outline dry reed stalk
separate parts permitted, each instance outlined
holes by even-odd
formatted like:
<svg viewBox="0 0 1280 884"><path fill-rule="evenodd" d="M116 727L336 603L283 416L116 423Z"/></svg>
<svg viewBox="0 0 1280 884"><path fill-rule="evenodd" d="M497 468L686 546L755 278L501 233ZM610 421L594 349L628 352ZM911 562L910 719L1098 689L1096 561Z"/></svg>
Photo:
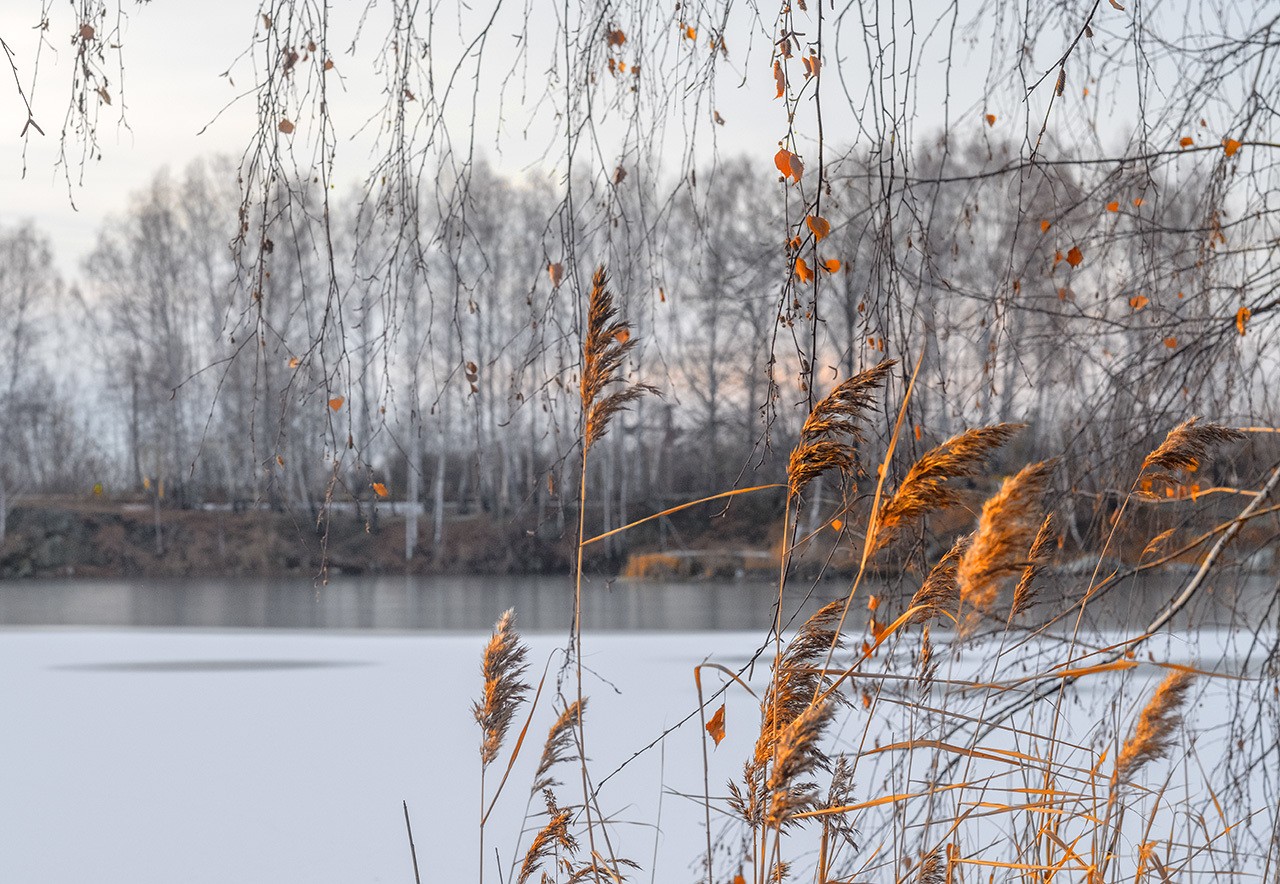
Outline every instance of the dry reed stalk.
<svg viewBox="0 0 1280 884"><path fill-rule="evenodd" d="M909 607L921 609L907 621L914 624L926 624L942 614L957 610L960 594L957 574L959 563L973 539L973 534L959 537L950 549L931 569L925 580L910 601Z"/></svg>
<svg viewBox="0 0 1280 884"><path fill-rule="evenodd" d="M530 688L520 679L527 668L525 661L527 652L514 629L515 614L509 609L502 614L484 651L482 665L484 684L481 700L473 705L473 713L482 730L481 757L483 767L487 767L498 755L515 711Z"/></svg>
<svg viewBox="0 0 1280 884"><path fill-rule="evenodd" d="M1234 429L1210 423L1199 423L1199 418L1192 417L1170 431L1164 441L1144 459L1141 472L1171 473L1180 470L1194 472L1212 448L1244 438L1244 434Z"/></svg>
<svg viewBox="0 0 1280 884"><path fill-rule="evenodd" d="M544 861L558 848L571 855L577 850L577 843L567 827L572 816L572 810L558 808L553 794L549 790L544 793L547 805L548 821L535 836L526 854L516 884L525 884L528 880L541 866Z"/></svg>
<svg viewBox="0 0 1280 884"><path fill-rule="evenodd" d="M1187 699L1187 693L1194 680L1194 675L1184 670L1174 670L1163 680L1141 713L1131 736L1124 744L1117 761L1115 782L1126 782L1146 764L1164 756L1168 750L1175 732L1182 722L1181 710Z"/></svg>
<svg viewBox="0 0 1280 884"><path fill-rule="evenodd" d="M607 289L608 277L604 267L600 265L594 273L588 306L587 327L583 350L583 366L580 389L584 417L583 444L586 449L606 434L610 418L646 393L656 393L657 389L645 384L628 384L616 392L604 396L605 388L622 380L618 375L624 361L636 344L632 337L629 323L617 319L612 293Z"/></svg>
<svg viewBox="0 0 1280 884"><path fill-rule="evenodd" d="M1016 617L1027 609L1035 601L1036 591L1035 581L1050 558L1049 544L1052 539L1053 520L1051 515L1046 515L1036 535L1027 558L1027 563L1023 570L1015 589L1010 612L1010 618Z"/></svg>
<svg viewBox="0 0 1280 884"><path fill-rule="evenodd" d="M881 508L876 517L875 530L869 553L873 554L888 545L906 526L930 513L955 505L960 499L959 491L947 483L952 479L977 476L990 456L1023 428L1025 424L1004 423L971 429L952 437L927 452L912 465L896 490Z"/></svg>
<svg viewBox="0 0 1280 884"><path fill-rule="evenodd" d="M577 756L573 754L575 732L579 725L581 717L585 710L586 698L569 703L560 714L549 730L531 788L531 793L542 792L559 783L550 774L552 768L561 762L577 760Z"/></svg>
<svg viewBox="0 0 1280 884"><path fill-rule="evenodd" d="M863 439L859 421L872 404L874 391L883 386L896 360L886 360L853 376L838 385L812 408L802 427L799 442L791 453L788 465L788 484L790 496L798 495L814 479L831 469L838 469L847 474L855 471L857 463L856 447Z"/></svg>
<svg viewBox="0 0 1280 884"><path fill-rule="evenodd" d="M1004 481L1000 490L984 504L973 542L957 564L957 579L962 603L970 612L970 620L991 610L996 600L1001 579L1016 573L1026 565L1028 548L1032 545L1041 521L1041 499L1044 495L1054 464L1052 460L1029 465Z"/></svg>

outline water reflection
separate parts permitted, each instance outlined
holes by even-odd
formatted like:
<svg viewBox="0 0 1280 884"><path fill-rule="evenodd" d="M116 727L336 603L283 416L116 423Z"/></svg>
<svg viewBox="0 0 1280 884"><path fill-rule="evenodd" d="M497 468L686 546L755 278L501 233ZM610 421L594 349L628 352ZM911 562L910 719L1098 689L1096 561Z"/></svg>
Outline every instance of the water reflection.
<svg viewBox="0 0 1280 884"><path fill-rule="evenodd" d="M340 577L321 587L308 579L184 579L0 581L0 625L317 629L442 630L472 631L488 629L505 608L516 608L522 631L567 632L572 616L572 582L566 577L381 577ZM751 582L641 582L597 579L584 585L583 614L587 630L764 630L772 624L777 585ZM1276 589L1274 576L1237 575L1207 586L1173 625L1258 626ZM1169 573L1124 582L1090 605L1083 626L1102 629L1136 628L1148 622L1180 589L1185 577ZM788 590L787 615L799 607L803 616L847 591L846 581L835 580ZM865 580L846 622L847 631L866 628L866 595L880 594L887 610L901 610L894 598L911 587L886 588ZM1075 578L1065 578L1060 588L1046 587L1041 591L1042 608L1031 613L1049 616L1049 603L1078 596Z"/></svg>

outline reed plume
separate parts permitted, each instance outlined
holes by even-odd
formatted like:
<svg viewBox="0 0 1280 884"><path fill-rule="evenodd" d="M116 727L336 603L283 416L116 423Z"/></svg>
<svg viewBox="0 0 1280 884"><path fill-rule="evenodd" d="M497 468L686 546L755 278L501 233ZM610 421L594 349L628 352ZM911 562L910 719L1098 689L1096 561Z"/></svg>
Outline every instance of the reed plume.
<svg viewBox="0 0 1280 884"><path fill-rule="evenodd" d="M1045 516L1031 546L1027 561L1015 589L1010 614L1010 618L1015 617L1029 608L1036 596L1035 581L1050 558L1049 544L1052 539L1053 519L1051 514Z"/></svg>
<svg viewBox="0 0 1280 884"><path fill-rule="evenodd" d="M908 621L914 624L927 624L940 615L957 610L960 597L960 592L957 574L959 563L973 540L973 534L959 537L950 549L931 569L925 580L910 601L909 608L920 608Z"/></svg>
<svg viewBox="0 0 1280 884"><path fill-rule="evenodd" d="M959 502L961 494L947 482L953 479L978 475L989 457L1026 425L1016 423L1003 423L971 429L954 436L928 451L912 465L896 490L881 508L876 518L875 532L870 551L874 553L888 545L906 526L932 512L949 507Z"/></svg>
<svg viewBox="0 0 1280 884"><path fill-rule="evenodd" d="M792 814L811 809L818 799L816 785L801 779L817 770L828 768L828 760L821 747L820 742L833 713L833 703L823 698L807 706L778 733L776 741L776 752L766 785L769 795L768 809L765 819L767 825L777 827L787 822Z"/></svg>
<svg viewBox="0 0 1280 884"><path fill-rule="evenodd" d="M560 714L550 728L531 788L532 793L542 792L559 783L550 774L553 767L562 762L576 760L574 737L586 705L586 698L569 703Z"/></svg>
<svg viewBox="0 0 1280 884"><path fill-rule="evenodd" d="M482 663L484 686L481 700L473 704L473 713L482 730L481 757L483 767L487 767L497 756L516 709L530 688L521 680L526 668L527 647L522 645L514 628L515 614L509 609L502 614L484 651Z"/></svg>
<svg viewBox="0 0 1280 884"><path fill-rule="evenodd" d="M525 855L516 884L525 884L549 856L558 848L571 855L577 850L577 844L568 827L572 814L571 810L558 807L554 796L548 789L544 794L547 806L548 821L535 836Z"/></svg>
<svg viewBox="0 0 1280 884"><path fill-rule="evenodd" d="M635 345L629 323L618 319L612 293L607 289L608 277L604 267L600 265L594 273L588 306L587 331L584 342L580 392L584 418L583 444L585 449L604 436L613 416L646 393L658 393L655 387L640 383L624 385L622 389L605 395L606 388L622 381L619 373L623 363Z"/></svg>
<svg viewBox="0 0 1280 884"><path fill-rule="evenodd" d="M992 609L997 598L1000 581L1025 567L1029 548L1033 543L1041 522L1041 502L1054 466L1054 461L1045 461L1029 465L1004 481L1000 490L984 504L973 541L957 565L957 580L963 605L971 611L969 620Z"/></svg>
<svg viewBox="0 0 1280 884"><path fill-rule="evenodd" d="M945 884L945 864L937 847L926 856L921 864L916 878L917 884Z"/></svg>
<svg viewBox="0 0 1280 884"><path fill-rule="evenodd" d="M1182 722L1181 710L1187 699L1186 695L1194 680L1193 674L1184 670L1173 670L1161 683L1142 712L1131 736L1124 744L1118 759L1115 776L1117 782L1127 781L1146 764L1164 756L1168 750L1175 732Z"/></svg>
<svg viewBox="0 0 1280 884"><path fill-rule="evenodd" d="M833 648L838 649L843 645L838 630L845 602L841 599L828 603L817 611L801 626L775 665L774 674L762 705L762 724L755 748L754 761L762 767L772 759L780 736L810 705L826 679L817 665Z"/></svg>
<svg viewBox="0 0 1280 884"><path fill-rule="evenodd" d="M1209 423L1199 423L1199 417L1192 417L1170 431L1163 442L1143 460L1141 471L1145 473L1149 470L1159 473L1170 473L1182 470L1194 472L1212 448L1244 438L1244 434L1231 428Z"/></svg>
<svg viewBox="0 0 1280 884"><path fill-rule="evenodd" d="M834 468L847 474L855 471L857 465L856 446L863 441L860 420L873 403L873 392L883 385L896 361L886 360L853 376L838 385L812 408L802 427L798 444L791 452L787 469L789 489L792 496L799 494L813 479Z"/></svg>

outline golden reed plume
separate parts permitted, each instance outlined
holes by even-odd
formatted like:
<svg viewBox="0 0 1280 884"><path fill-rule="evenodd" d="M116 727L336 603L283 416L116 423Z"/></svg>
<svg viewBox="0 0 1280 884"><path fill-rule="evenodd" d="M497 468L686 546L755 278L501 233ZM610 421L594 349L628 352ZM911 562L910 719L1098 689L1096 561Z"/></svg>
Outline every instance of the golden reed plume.
<svg viewBox="0 0 1280 884"><path fill-rule="evenodd" d="M881 508L876 521L875 535L871 547L872 554L885 547L909 524L932 512L949 507L959 502L961 494L947 482L953 479L978 475L989 457L1026 425L1015 423L1003 423L995 425L971 429L952 437L929 451L912 465L896 490Z"/></svg>
<svg viewBox="0 0 1280 884"><path fill-rule="evenodd" d="M1000 581L1026 567L1029 549L1033 544L1042 520L1041 500L1046 490L1054 465L1052 460L1028 465L1013 476L1006 479L997 493L984 504L973 541L958 563L957 578L962 604L971 613L967 619L969 627L978 616L991 610L997 598Z"/></svg>
<svg viewBox="0 0 1280 884"><path fill-rule="evenodd" d="M481 700L473 705L473 713L482 730L481 756L482 766L488 766L497 756L516 709L529 689L521 678L527 667L525 661L527 650L521 643L514 629L514 612L509 609L501 615L483 655L482 666L484 686Z"/></svg>
<svg viewBox="0 0 1280 884"><path fill-rule="evenodd" d="M1163 756L1167 753L1175 732L1182 722L1181 710L1186 701L1186 695L1194 680L1193 674L1184 670L1174 670L1163 680L1142 712L1131 736L1124 744L1118 759L1115 777L1117 782L1127 781L1146 764Z"/></svg>
<svg viewBox="0 0 1280 884"><path fill-rule="evenodd" d="M1212 448L1244 438L1244 434L1234 429L1210 423L1199 423L1199 418L1192 417L1169 432L1165 440L1143 460L1142 472L1152 470L1158 473L1168 473L1180 470L1195 471Z"/></svg>
<svg viewBox="0 0 1280 884"><path fill-rule="evenodd" d="M847 474L854 472L857 464L856 447L862 440L860 420L873 403L874 391L883 386L896 360L886 360L853 376L838 385L812 408L802 427L799 442L791 453L787 469L790 494L797 495L814 479L828 470L838 469Z"/></svg>
<svg viewBox="0 0 1280 884"><path fill-rule="evenodd" d="M585 419L583 441L586 448L605 435L611 418L646 393L657 393L656 388L643 384L627 384L615 392L605 395L606 388L623 380L618 376L623 363L636 344L632 337L629 323L617 319L612 293L607 289L608 278L604 266L599 266L594 273L588 306L587 331L584 342L583 365L580 388L581 401Z"/></svg>

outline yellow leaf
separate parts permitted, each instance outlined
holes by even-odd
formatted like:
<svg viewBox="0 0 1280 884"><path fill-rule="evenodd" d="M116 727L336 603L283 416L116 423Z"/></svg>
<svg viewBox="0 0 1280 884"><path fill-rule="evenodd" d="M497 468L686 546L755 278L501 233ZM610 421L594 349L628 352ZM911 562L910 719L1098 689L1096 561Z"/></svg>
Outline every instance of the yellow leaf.
<svg viewBox="0 0 1280 884"><path fill-rule="evenodd" d="M1083 260L1083 255L1079 247L1073 246L1067 254L1066 259L1069 265L1073 267L1073 268L1079 266Z"/></svg>
<svg viewBox="0 0 1280 884"><path fill-rule="evenodd" d="M1140 310L1149 303L1149 299L1142 295L1136 295L1128 300L1132 309L1136 311Z"/></svg>
<svg viewBox="0 0 1280 884"><path fill-rule="evenodd" d="M372 487L378 497L383 498L388 497L388 490L384 484L379 482L373 482Z"/></svg>
<svg viewBox="0 0 1280 884"><path fill-rule="evenodd" d="M987 113L985 117L986 122L989 127L994 126L997 120L996 114Z"/></svg>
<svg viewBox="0 0 1280 884"><path fill-rule="evenodd" d="M1246 326L1252 314L1250 308L1242 306L1237 312L1236 317L1236 326L1241 336L1246 335Z"/></svg>
<svg viewBox="0 0 1280 884"><path fill-rule="evenodd" d="M706 729L711 736L716 746L718 746L725 736L725 706L723 703L706 724Z"/></svg>
<svg viewBox="0 0 1280 884"><path fill-rule="evenodd" d="M341 409L345 401L344 396L336 396L328 400L328 405L333 411L337 411Z"/></svg>
<svg viewBox="0 0 1280 884"><path fill-rule="evenodd" d="M825 218L810 215L806 217L806 223L809 228L814 234L815 240L819 241L828 235L830 230L830 223Z"/></svg>
<svg viewBox="0 0 1280 884"><path fill-rule="evenodd" d="M1227 157L1231 157L1238 151L1241 146L1240 142L1231 138L1224 139L1224 149Z"/></svg>
<svg viewBox="0 0 1280 884"><path fill-rule="evenodd" d="M95 483L92 489L92 494L95 496L101 496L104 492L103 483L99 482Z"/></svg>
<svg viewBox="0 0 1280 884"><path fill-rule="evenodd" d="M289 119L285 118L278 123L278 130L285 135L292 134L295 130L295 125Z"/></svg>

